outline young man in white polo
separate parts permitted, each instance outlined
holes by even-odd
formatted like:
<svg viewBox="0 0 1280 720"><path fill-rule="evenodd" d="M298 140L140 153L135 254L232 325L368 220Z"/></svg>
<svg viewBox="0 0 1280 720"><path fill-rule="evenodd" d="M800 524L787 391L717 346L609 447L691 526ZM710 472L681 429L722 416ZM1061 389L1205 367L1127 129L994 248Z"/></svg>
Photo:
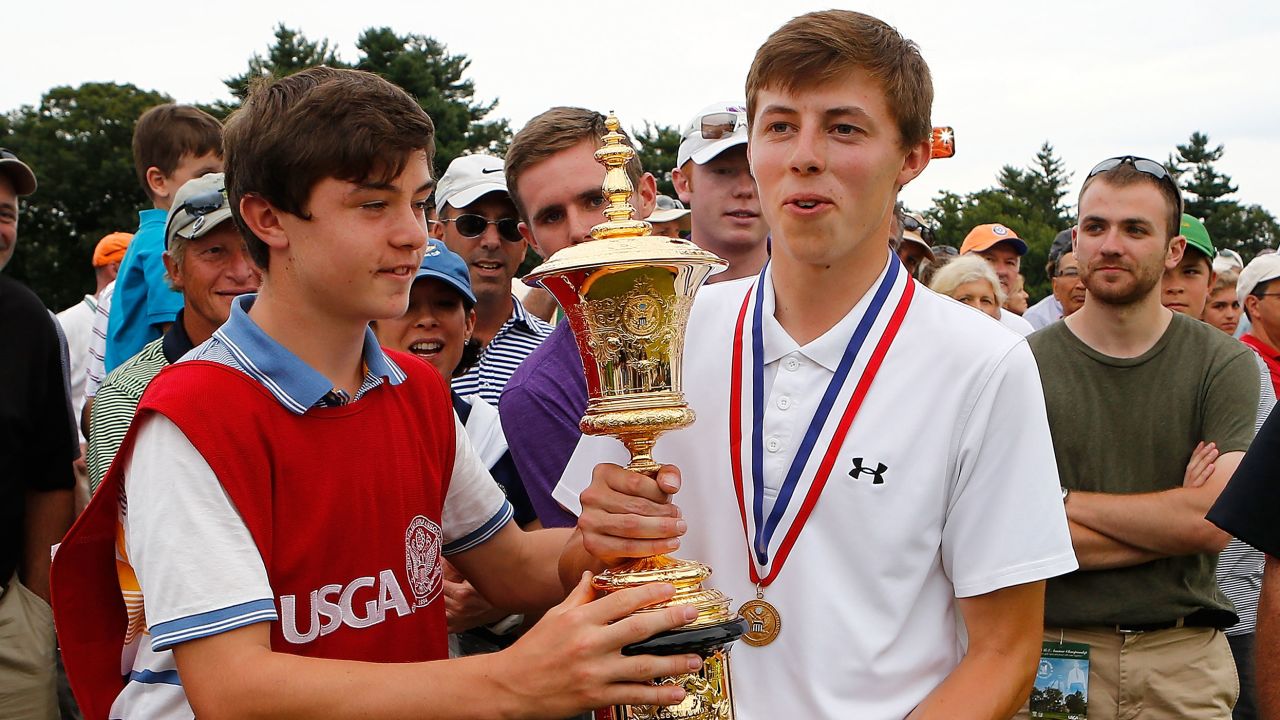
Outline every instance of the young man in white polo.
<svg viewBox="0 0 1280 720"><path fill-rule="evenodd" d="M679 197L691 210L689 239L699 246L725 259L729 267L710 278L710 283L757 275L769 256L766 241L768 228L760 212L760 200L747 160L747 118L744 104L723 102L709 105L698 112L686 126L677 153L677 166L672 172L672 182Z"/></svg>
<svg viewBox="0 0 1280 720"><path fill-rule="evenodd" d="M1052 466L1053 453L1036 369L1026 342L976 313L916 285L886 243L898 191L924 169L930 156L932 80L917 47L880 20L846 10L797 17L772 35L758 51L747 80L751 164L773 239L772 259L754 283L724 283L704 288L695 303L687 334L684 388L697 422L660 438L653 457L671 464L654 479L597 461L623 459L621 446L608 438L584 438L556 491L561 503L581 511L576 533L561 561L562 579L628 558L671 552L708 563L715 570L708 583L758 612L764 631L733 647L733 691L739 720L774 718L1008 718L1029 694L1039 652L1044 579L1076 568Z"/></svg>

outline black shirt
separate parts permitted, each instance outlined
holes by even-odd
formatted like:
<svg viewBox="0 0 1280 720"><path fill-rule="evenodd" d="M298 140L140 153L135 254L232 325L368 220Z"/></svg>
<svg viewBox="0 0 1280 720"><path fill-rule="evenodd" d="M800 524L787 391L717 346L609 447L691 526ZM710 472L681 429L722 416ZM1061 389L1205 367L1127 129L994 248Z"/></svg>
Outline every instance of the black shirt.
<svg viewBox="0 0 1280 720"><path fill-rule="evenodd" d="M72 489L75 481L71 464L78 451L78 442L70 419L57 332L54 321L36 295L16 281L0 273L0 585L7 583L21 560L25 523L26 491L47 491Z"/></svg>
<svg viewBox="0 0 1280 720"><path fill-rule="evenodd" d="M1210 521L1247 544L1273 557L1280 557L1280 413L1273 413L1259 431L1240 465L1207 516Z"/></svg>

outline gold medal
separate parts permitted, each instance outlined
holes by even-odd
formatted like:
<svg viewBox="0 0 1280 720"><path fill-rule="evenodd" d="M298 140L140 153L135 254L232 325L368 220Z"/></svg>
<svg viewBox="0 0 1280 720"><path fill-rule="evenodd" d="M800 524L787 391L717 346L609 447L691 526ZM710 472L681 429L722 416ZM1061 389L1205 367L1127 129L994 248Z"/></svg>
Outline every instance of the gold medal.
<svg viewBox="0 0 1280 720"><path fill-rule="evenodd" d="M747 621L748 629L742 637L743 641L752 646L760 647L772 643L780 633L781 627L780 615L775 607L763 599L763 592L758 588L756 599L745 602L739 609L739 615Z"/></svg>

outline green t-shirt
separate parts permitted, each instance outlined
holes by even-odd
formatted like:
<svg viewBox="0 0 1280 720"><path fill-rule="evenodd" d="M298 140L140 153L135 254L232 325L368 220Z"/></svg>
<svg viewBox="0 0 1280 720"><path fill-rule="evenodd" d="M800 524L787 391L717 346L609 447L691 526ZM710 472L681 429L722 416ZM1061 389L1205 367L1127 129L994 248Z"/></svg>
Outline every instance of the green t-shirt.
<svg viewBox="0 0 1280 720"><path fill-rule="evenodd" d="M1259 374L1248 348L1209 325L1175 312L1167 331L1149 351L1136 358L1114 358L1099 353L1081 341L1060 321L1028 337L1041 375L1062 486L1075 490L1121 494L1154 492L1180 487L1194 447L1202 440L1216 443L1221 452L1246 451L1252 439L1259 394ZM1046 625L1067 627L1168 622L1204 609L1221 615L1212 619L1223 627L1235 622L1230 604L1217 588L1215 577L1216 554L1201 554L1166 558L1126 568L1075 572L1047 581Z"/></svg>

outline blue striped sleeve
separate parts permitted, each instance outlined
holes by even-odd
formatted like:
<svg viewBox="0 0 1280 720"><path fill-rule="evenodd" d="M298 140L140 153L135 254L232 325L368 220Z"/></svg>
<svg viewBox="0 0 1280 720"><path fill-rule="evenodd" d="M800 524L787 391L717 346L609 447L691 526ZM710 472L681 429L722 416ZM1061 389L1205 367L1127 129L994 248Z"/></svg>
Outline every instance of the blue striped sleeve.
<svg viewBox="0 0 1280 720"><path fill-rule="evenodd" d="M513 518L513 506L504 499L500 508L491 518L476 529L464 536L443 546L442 551L445 556L456 554L469 550L485 542L498 532L503 526Z"/></svg>
<svg viewBox="0 0 1280 720"><path fill-rule="evenodd" d="M227 631L261 622L277 621L278 617L272 598L246 602L220 609L159 623L149 628L152 639L152 649L157 652L165 650L183 642L219 634Z"/></svg>

